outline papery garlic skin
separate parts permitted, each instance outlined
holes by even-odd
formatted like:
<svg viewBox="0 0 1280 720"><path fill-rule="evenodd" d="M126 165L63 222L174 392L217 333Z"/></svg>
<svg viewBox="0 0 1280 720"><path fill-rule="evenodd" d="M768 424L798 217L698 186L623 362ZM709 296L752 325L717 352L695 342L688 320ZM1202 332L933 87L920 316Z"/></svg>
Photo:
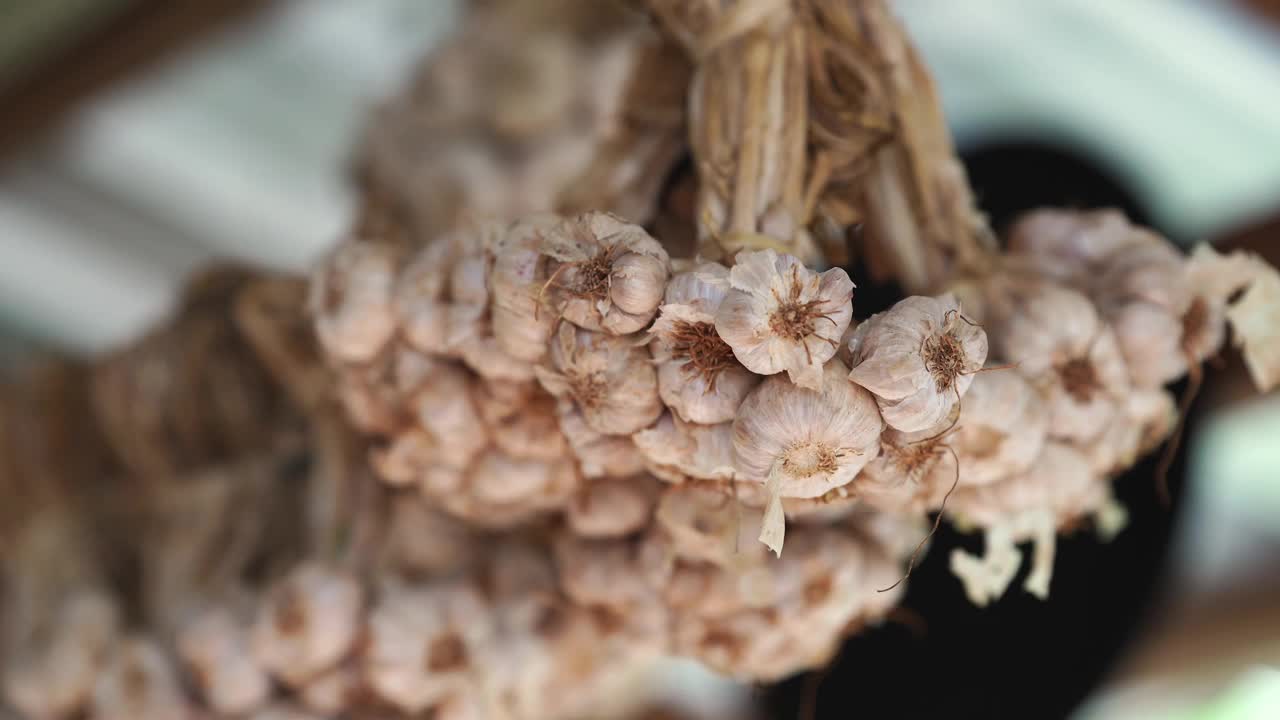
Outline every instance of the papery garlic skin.
<svg viewBox="0 0 1280 720"><path fill-rule="evenodd" d="M812 498L849 483L866 464L875 458L883 425L875 400L871 394L848 380L848 369L838 360L832 359L825 367L819 391L800 387L779 376L769 377L746 398L733 425L736 466L744 478L764 482L774 476L779 478L778 489L782 497Z"/></svg>
<svg viewBox="0 0 1280 720"><path fill-rule="evenodd" d="M373 242L343 242L313 276L310 300L317 336L327 352L345 361L365 362L373 359L394 334L397 324L392 302L399 252L394 246Z"/></svg>
<svg viewBox="0 0 1280 720"><path fill-rule="evenodd" d="M885 312L876 315L859 325L848 341L851 360L850 379L875 395L886 424L902 432L917 432L934 426L948 416L960 401L987 358L988 345L985 331L964 317L955 297L948 295L937 298L914 296L901 301Z"/></svg>
<svg viewBox="0 0 1280 720"><path fill-rule="evenodd" d="M716 313L715 328L743 365L755 374L770 375L786 371L793 383L814 390L822 385L824 363L835 355L841 338L852 317L851 299L854 287L845 270L836 268L819 274L805 267L799 259L768 250L739 253L729 276L730 289Z"/></svg>
<svg viewBox="0 0 1280 720"><path fill-rule="evenodd" d="M354 645L360 625L360 616L363 606L363 590L354 577L313 564L305 564L298 567L271 591L261 608L252 632L253 655L264 668L291 685L299 685L339 661Z"/></svg>
<svg viewBox="0 0 1280 720"><path fill-rule="evenodd" d="M732 420L743 398L761 379L740 364L731 348L719 335L715 326L715 316L729 289L728 280L729 270L718 263L700 263L690 270L676 274L668 284L658 316L649 332L653 339L649 346L657 364L659 393L664 403L685 421L706 424L713 424Z"/></svg>
<svg viewBox="0 0 1280 720"><path fill-rule="evenodd" d="M608 213L588 212L576 218L566 220L546 234L542 252L555 260L548 266L551 276L549 288L563 318L583 329L619 335L631 334L644 328L652 319L663 296L670 266L669 258L664 248L639 226L627 223Z"/></svg>
<svg viewBox="0 0 1280 720"><path fill-rule="evenodd" d="M627 435L653 424L663 409L658 395L656 373L646 351L637 345L635 337L615 336L578 329L567 323L562 323L552 347L549 365L537 367L537 377L545 389L557 398L571 398L591 428L605 434Z"/></svg>

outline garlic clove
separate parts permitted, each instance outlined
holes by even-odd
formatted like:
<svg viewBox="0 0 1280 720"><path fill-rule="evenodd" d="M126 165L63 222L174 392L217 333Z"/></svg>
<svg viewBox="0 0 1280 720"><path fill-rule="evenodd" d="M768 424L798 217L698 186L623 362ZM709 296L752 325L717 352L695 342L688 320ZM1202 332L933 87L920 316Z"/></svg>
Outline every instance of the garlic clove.
<svg viewBox="0 0 1280 720"><path fill-rule="evenodd" d="M592 538L607 538L620 537L640 530L649 523L656 501L657 492L656 479L645 476L629 478L605 478L586 483L567 504L565 515L567 524L572 531L581 536Z"/></svg>

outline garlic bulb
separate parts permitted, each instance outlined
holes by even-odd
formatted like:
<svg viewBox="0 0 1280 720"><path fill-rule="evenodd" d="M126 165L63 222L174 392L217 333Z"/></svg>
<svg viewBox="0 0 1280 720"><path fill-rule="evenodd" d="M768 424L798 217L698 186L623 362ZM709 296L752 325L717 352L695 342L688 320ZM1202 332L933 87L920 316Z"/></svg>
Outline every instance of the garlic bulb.
<svg viewBox="0 0 1280 720"><path fill-rule="evenodd" d="M457 693L466 691L492 631L485 601L468 583L457 582L420 589L389 587L370 614L368 643L365 652L365 679L372 691L404 712L419 714Z"/></svg>
<svg viewBox="0 0 1280 720"><path fill-rule="evenodd" d="M836 359L827 363L819 391L800 387L778 377L769 377L746 398L733 425L736 466L744 478L765 482L778 477L781 497L818 497L853 480L859 471L876 456L883 424L872 394L848 381L846 367Z"/></svg>
<svg viewBox="0 0 1280 720"><path fill-rule="evenodd" d="M1048 512L1059 527L1068 525L1100 508L1109 496L1109 486L1094 473L1087 458L1068 445L1050 441L1044 447L1032 468L1026 472L995 483L958 488L948 503L947 513L967 524L986 526L998 525L1017 515L1043 510Z"/></svg>
<svg viewBox="0 0 1280 720"><path fill-rule="evenodd" d="M446 294L449 276L457 251L450 238L442 238L428 244L418 252L400 272L394 284L393 302L400 328L406 340L420 352L442 354L449 352L450 318Z"/></svg>
<svg viewBox="0 0 1280 720"><path fill-rule="evenodd" d="M1108 209L1086 212L1058 209L1039 209L1027 213L1017 220L1009 231L1009 248L1013 258L1029 265L1046 277L1084 287L1090 282L1090 274L1106 256L1134 240L1134 228L1119 210Z"/></svg>
<svg viewBox="0 0 1280 720"><path fill-rule="evenodd" d="M1132 466L1142 456L1158 447L1175 429L1178 419L1178 412L1173 396L1164 389L1135 388L1129 393L1119 411L1100 435L1081 449L1088 457L1095 472L1104 475L1114 474Z"/></svg>
<svg viewBox="0 0 1280 720"><path fill-rule="evenodd" d="M1190 358L1183 346L1184 319L1191 310L1193 296L1184 271L1184 259L1165 242L1151 241L1127 245L1105 257L1105 267L1096 280L1094 299L1103 315L1115 329L1118 342L1134 383L1148 387L1159 387L1186 373Z"/></svg>
<svg viewBox="0 0 1280 720"><path fill-rule="evenodd" d="M588 478L609 477L628 477L642 472L645 468L644 458L631 437L601 434L589 426L584 417L571 400L567 398L558 403L557 416L560 428L573 451L583 476Z"/></svg>
<svg viewBox="0 0 1280 720"><path fill-rule="evenodd" d="M578 535L588 538L608 538L624 536L640 530L649 524L658 492L655 479L644 476L629 478L605 478L586 483L568 503L565 513L567 525Z"/></svg>
<svg viewBox="0 0 1280 720"><path fill-rule="evenodd" d="M728 491L693 485L678 485L664 489L655 516L658 525L669 540L673 551L682 557L728 567L755 564L764 560L764 547L755 540L761 530L762 514L758 509L742 507Z"/></svg>
<svg viewBox="0 0 1280 720"><path fill-rule="evenodd" d="M307 709L328 717L339 716L352 704L352 698L359 697L365 690L362 675L363 669L350 662L331 669L312 679L297 691L299 698Z"/></svg>
<svg viewBox="0 0 1280 720"><path fill-rule="evenodd" d="M298 685L338 662L354 645L359 628L363 599L362 588L353 577L312 564L305 564L298 567L273 588L261 608L252 632L253 655L262 666L290 685Z"/></svg>
<svg viewBox="0 0 1280 720"><path fill-rule="evenodd" d="M219 608L206 611L181 631L177 639L177 652L191 672L207 704L217 712L225 714L242 714L265 703L271 692L270 678L252 657L248 629L228 610Z"/></svg>
<svg viewBox="0 0 1280 720"><path fill-rule="evenodd" d="M659 393L664 403L685 421L707 424L731 421L743 398L759 381L759 376L745 369L738 361L732 349L720 336L715 327L715 316L729 289L728 280L729 270L718 263L700 263L691 270L676 274L668 284L659 314L649 331L653 338L650 348L657 365Z"/></svg>
<svg viewBox="0 0 1280 720"><path fill-rule="evenodd" d="M767 250L739 253L729 275L730 289L715 315L716 330L746 369L758 374L770 375L786 371L793 382L803 387L816 390L823 384L823 365L835 355L839 341L852 317L851 300L854 286L843 269L832 269L820 274L808 269L797 258Z"/></svg>
<svg viewBox="0 0 1280 720"><path fill-rule="evenodd" d="M421 428L431 435L438 449L437 460L451 468L464 469L488 443L487 430L475 406L472 397L476 383L471 375L457 365L441 364L435 370L431 382L423 385L410 399L408 410Z"/></svg>
<svg viewBox="0 0 1280 720"><path fill-rule="evenodd" d="M167 656L153 640L143 637L129 637L120 641L114 649L108 662L99 674L93 690L92 708L88 717L92 720L168 720L185 717L192 711L183 694L176 671Z"/></svg>
<svg viewBox="0 0 1280 720"><path fill-rule="evenodd" d="M949 295L938 298L912 296L860 324L849 340L851 363L850 379L875 395L886 424L902 432L916 432L935 426L950 414L964 395L987 356L987 338L984 330L964 317L954 297Z"/></svg>
<svg viewBox="0 0 1280 720"><path fill-rule="evenodd" d="M545 389L556 397L571 398L590 428L605 434L629 434L650 425L661 413L662 405L658 397L656 373L644 349L637 346L634 338L610 335L578 329L567 323L562 323L550 354L550 365L537 367L538 379Z"/></svg>
<svg viewBox="0 0 1280 720"><path fill-rule="evenodd" d="M736 466L744 478L764 482L769 499L760 539L777 552L781 552L784 518L781 497L819 497L836 488L851 482L860 470L875 457L883 424L875 400L871 394L848 380L848 368L834 358L825 367L820 390L801 388L777 376L768 378L745 399L733 426Z"/></svg>
<svg viewBox="0 0 1280 720"><path fill-rule="evenodd" d="M919 514L940 509L948 492L959 483L961 469L958 457L950 447L951 433L959 412L956 407L951 418L934 427L912 433L888 429L881 436L881 450L878 457L866 465L853 485L853 491L860 500L869 506L883 511Z"/></svg>
<svg viewBox="0 0 1280 720"><path fill-rule="evenodd" d="M549 461L562 457L568 452L569 446L565 435L561 432L557 418L557 401L539 389L519 410L504 417L486 418L487 428L495 446L513 457Z"/></svg>
<svg viewBox="0 0 1280 720"><path fill-rule="evenodd" d="M556 216L540 215L515 223L496 245L494 263L490 280L492 331L499 347L513 358L528 362L538 362L544 355L555 324L554 313L541 305L543 289L549 278L547 267L549 260L543 255L544 237L560 220Z"/></svg>
<svg viewBox="0 0 1280 720"><path fill-rule="evenodd" d="M1028 282L1011 289L1005 302L1010 304L998 321L998 353L1002 359L1018 364L1018 370L1041 387L1050 409L1050 437L1086 442L1096 438L1117 410L1119 402L1130 389L1129 375L1112 330L1101 322L1092 303L1079 293L1048 282Z"/></svg>
<svg viewBox="0 0 1280 720"><path fill-rule="evenodd" d="M313 277L310 302L314 315L317 336L327 352L344 361L361 362L372 360L395 333L397 323L392 304L392 295L399 255L397 247L383 243L350 241L341 243Z"/></svg>
<svg viewBox="0 0 1280 720"><path fill-rule="evenodd" d="M669 272L669 259L664 248L641 228L606 213L590 212L565 221L546 234L542 252L555 260L549 267L551 275L548 282L562 317L583 329L621 335L634 333L648 325L661 301Z"/></svg>
<svg viewBox="0 0 1280 720"><path fill-rule="evenodd" d="M652 473L670 482L682 482L687 478L715 480L720 479L731 479L735 476L733 440L733 423L729 422L707 425L688 423L669 413L664 413L654 425L631 436L635 446L644 458Z"/></svg>
<svg viewBox="0 0 1280 720"><path fill-rule="evenodd" d="M977 374L964 398L957 427L946 442L956 453L960 462L960 485L988 484L1030 469L1046 440L1049 417L1048 408L1040 394L1025 377L1012 368Z"/></svg>
<svg viewBox="0 0 1280 720"><path fill-rule="evenodd" d="M647 535L635 538L602 541L584 539L571 533L559 535L553 547L558 575L565 593L577 603L588 606L602 606L622 611L628 611L642 604L661 606L656 592L670 571L672 559L667 543L659 537Z"/></svg>

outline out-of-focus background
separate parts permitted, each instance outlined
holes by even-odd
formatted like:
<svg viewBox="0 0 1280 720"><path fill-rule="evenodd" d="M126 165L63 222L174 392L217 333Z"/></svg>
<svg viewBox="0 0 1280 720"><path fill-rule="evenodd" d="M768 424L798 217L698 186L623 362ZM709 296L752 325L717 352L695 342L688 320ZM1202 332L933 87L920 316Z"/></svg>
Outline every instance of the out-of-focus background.
<svg viewBox="0 0 1280 720"><path fill-rule="evenodd" d="M5 0L0 3L0 361L20 358L35 348L89 353L123 343L163 316L187 273L212 258L237 258L281 268L304 269L337 238L354 207L345 167L370 104L395 90L413 63L452 23L458 8L446 0ZM1250 247L1280 259L1280 1L1255 0L898 0L897 7L933 67L960 146L988 171L1026 173L1029 183L1085 165L1121 186L1147 219L1184 245L1203 240ZM1213 399L1217 408L1191 442L1193 470L1175 543L1173 567L1139 641L1077 717L1092 720L1133 717L1280 718L1280 442L1280 397L1252 398L1226 381Z"/></svg>

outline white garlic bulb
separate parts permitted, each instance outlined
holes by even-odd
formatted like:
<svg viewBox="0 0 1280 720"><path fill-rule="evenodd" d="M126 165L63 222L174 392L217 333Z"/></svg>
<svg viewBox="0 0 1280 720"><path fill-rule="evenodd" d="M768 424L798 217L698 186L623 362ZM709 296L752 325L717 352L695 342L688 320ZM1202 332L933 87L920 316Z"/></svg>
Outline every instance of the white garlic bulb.
<svg viewBox="0 0 1280 720"><path fill-rule="evenodd" d="M715 316L728 290L729 269L717 263L700 263L690 270L676 274L670 281L658 316L649 331L653 339L649 347L657 364L659 393L664 403L684 421L706 424L731 421L743 398L760 380L759 376L745 369L735 356L733 350L720 336L715 327Z"/></svg>
<svg viewBox="0 0 1280 720"><path fill-rule="evenodd" d="M729 275L730 289L714 317L716 330L748 370L765 376L786 371L793 383L815 390L822 385L824 363L835 355L840 340L852 317L851 299L854 287L845 270L836 268L819 274L805 267L799 259L768 250L739 253Z"/></svg>
<svg viewBox="0 0 1280 720"><path fill-rule="evenodd" d="M727 489L712 488L695 485L677 485L665 489L659 501L655 517L658 525L669 539L673 551L682 557L728 567L756 564L764 560L764 546L754 540L761 530L762 514L759 509L741 506Z"/></svg>
<svg viewBox="0 0 1280 720"><path fill-rule="evenodd" d="M851 363L850 379L875 395L886 424L902 432L916 432L935 426L952 412L985 362L988 348L986 334L983 329L964 317L954 297L947 295L940 298L913 296L901 301L885 312L876 315L859 325L849 340Z"/></svg>
<svg viewBox="0 0 1280 720"><path fill-rule="evenodd" d="M1051 441L1046 444L1032 468L1026 472L995 483L958 488L948 503L947 512L963 524L987 527L1001 525L1011 518L1039 511L1046 511L1059 527L1069 525L1086 515L1096 512L1109 498L1109 485L1093 471L1087 458L1074 448L1062 443Z"/></svg>
<svg viewBox="0 0 1280 720"><path fill-rule="evenodd" d="M627 335L643 329L652 319L663 296L669 271L669 259L664 248L639 226L627 223L607 213L590 212L565 221L546 234L543 252L556 261L549 266L549 285L562 317L580 328L618 335Z"/></svg>
<svg viewBox="0 0 1280 720"><path fill-rule="evenodd" d="M920 514L940 509L949 491L959 484L961 470L958 457L949 445L960 409L955 407L952 417L931 428L911 433L888 429L882 434L880 454L864 468L852 485L852 492L868 506L887 512Z"/></svg>
<svg viewBox="0 0 1280 720"><path fill-rule="evenodd" d="M545 389L556 397L571 398L591 428L605 434L630 434L652 424L661 413L662 407L657 391L656 373L645 350L637 346L635 338L603 334L579 329L568 323L562 323L550 354L550 365L537 367L538 379Z"/></svg>
<svg viewBox="0 0 1280 720"><path fill-rule="evenodd" d="M1087 287L1091 281L1090 274L1106 256L1134 240L1134 228L1119 210L1107 209L1086 212L1049 208L1028 212L1017 220L1009 230L1009 249L1014 260L1027 264L1046 277L1062 281L1080 287Z"/></svg>
<svg viewBox="0 0 1280 720"><path fill-rule="evenodd" d="M736 465L743 478L764 482L769 498L760 539L777 552L781 551L784 517L781 497L817 498L852 481L859 471L876 456L883 424L875 399L870 393L849 381L847 366L833 358L825 366L820 391L799 387L778 376L768 378L745 399L733 426Z"/></svg>
<svg viewBox="0 0 1280 720"><path fill-rule="evenodd" d="M441 238L425 246L398 272L393 291L393 302L399 326L406 340L419 351L426 353L443 354L449 351L450 324L447 291L450 271L456 258L456 248L450 238Z"/></svg>
<svg viewBox="0 0 1280 720"><path fill-rule="evenodd" d="M363 605L363 591L356 579L347 574L314 564L303 564L294 570L272 589L262 606L252 632L253 655L261 665L290 685L299 685L341 660L354 645L360 626L360 617Z"/></svg>
<svg viewBox="0 0 1280 720"><path fill-rule="evenodd" d="M392 304L392 295L399 258L399 249L387 243L348 241L340 244L313 277L310 302L314 315L317 336L327 352L344 361L361 362L372 360L395 333L397 323Z"/></svg>
<svg viewBox="0 0 1280 720"><path fill-rule="evenodd" d="M661 606L657 593L671 568L670 550L661 538L650 535L627 539L605 540L588 540L572 533L563 533L553 545L558 576L565 593L577 603L586 606L602 606L625 612L647 604Z"/></svg>

